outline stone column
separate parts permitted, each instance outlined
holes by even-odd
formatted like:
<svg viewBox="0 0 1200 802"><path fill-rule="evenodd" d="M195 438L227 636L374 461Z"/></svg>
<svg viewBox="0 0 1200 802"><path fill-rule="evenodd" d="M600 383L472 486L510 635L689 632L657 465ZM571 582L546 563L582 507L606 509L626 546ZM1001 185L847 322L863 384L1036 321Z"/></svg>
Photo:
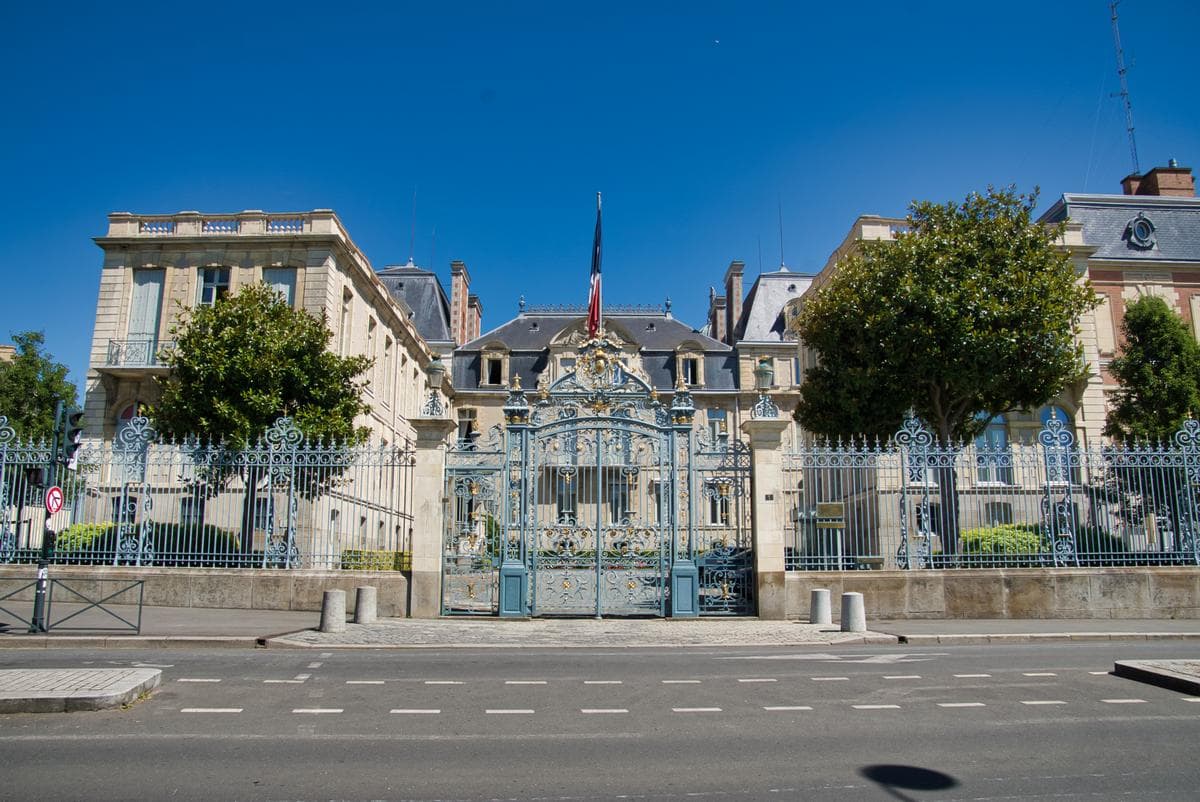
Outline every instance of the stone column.
<svg viewBox="0 0 1200 802"><path fill-rule="evenodd" d="M783 483L782 456L782 435L789 425L788 420L777 418L757 418L743 421L740 427L749 439L752 459L752 524L758 617L765 619L785 619L787 610L785 586L784 529L782 497Z"/></svg>
<svg viewBox="0 0 1200 802"><path fill-rule="evenodd" d="M444 533L445 439L455 427L454 420L440 418L415 418L410 421L416 432L414 476L413 483L413 507L412 568L410 576L408 613L409 617L437 617L441 611L442 550Z"/></svg>

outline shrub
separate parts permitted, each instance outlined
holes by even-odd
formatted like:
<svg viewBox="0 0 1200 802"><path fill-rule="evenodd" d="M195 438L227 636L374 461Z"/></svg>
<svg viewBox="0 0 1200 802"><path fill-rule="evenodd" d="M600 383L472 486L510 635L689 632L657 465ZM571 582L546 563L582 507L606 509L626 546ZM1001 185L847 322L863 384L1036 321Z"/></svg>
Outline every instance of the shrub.
<svg viewBox="0 0 1200 802"><path fill-rule="evenodd" d="M970 529L961 534L963 554L992 555L1024 555L1039 554L1046 551L1040 530L1036 525L1022 524L1001 524L993 526Z"/></svg>
<svg viewBox="0 0 1200 802"><path fill-rule="evenodd" d="M341 558L341 569L346 570L373 571L411 571L411 552L405 551L377 550L347 549L342 551Z"/></svg>
<svg viewBox="0 0 1200 802"><path fill-rule="evenodd" d="M55 546L56 552L66 553L96 548L92 544L99 539L102 543L105 537L114 527L114 523L77 523L70 526L58 533Z"/></svg>

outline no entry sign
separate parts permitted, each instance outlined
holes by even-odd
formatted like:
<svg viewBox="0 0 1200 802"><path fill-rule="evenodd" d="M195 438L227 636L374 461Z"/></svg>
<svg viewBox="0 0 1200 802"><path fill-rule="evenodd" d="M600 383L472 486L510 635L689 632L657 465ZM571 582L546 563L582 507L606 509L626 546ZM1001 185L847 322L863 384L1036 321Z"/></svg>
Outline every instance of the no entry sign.
<svg viewBox="0 0 1200 802"><path fill-rule="evenodd" d="M53 515L62 510L64 503L64 495L61 487L55 485L47 489L45 496L45 506L48 514Z"/></svg>

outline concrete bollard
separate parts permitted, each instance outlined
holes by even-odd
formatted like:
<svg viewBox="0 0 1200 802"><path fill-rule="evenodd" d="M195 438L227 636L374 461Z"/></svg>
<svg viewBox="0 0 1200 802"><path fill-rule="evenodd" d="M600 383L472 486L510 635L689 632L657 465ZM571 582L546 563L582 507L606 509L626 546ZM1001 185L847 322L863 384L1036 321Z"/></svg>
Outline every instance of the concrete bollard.
<svg viewBox="0 0 1200 802"><path fill-rule="evenodd" d="M858 592L844 592L842 596L841 619L841 632L866 632L866 625L865 608L863 594Z"/></svg>
<svg viewBox="0 0 1200 802"><path fill-rule="evenodd" d="M832 625L831 608L831 593L829 589L812 589L810 596L810 624L823 625Z"/></svg>
<svg viewBox="0 0 1200 802"><path fill-rule="evenodd" d="M377 618L377 588L372 586L358 586L356 590L356 599L354 617L354 624L367 624L375 622Z"/></svg>
<svg viewBox="0 0 1200 802"><path fill-rule="evenodd" d="M324 590L320 626L320 631L324 633L337 633L346 631L345 600L345 591L340 590Z"/></svg>

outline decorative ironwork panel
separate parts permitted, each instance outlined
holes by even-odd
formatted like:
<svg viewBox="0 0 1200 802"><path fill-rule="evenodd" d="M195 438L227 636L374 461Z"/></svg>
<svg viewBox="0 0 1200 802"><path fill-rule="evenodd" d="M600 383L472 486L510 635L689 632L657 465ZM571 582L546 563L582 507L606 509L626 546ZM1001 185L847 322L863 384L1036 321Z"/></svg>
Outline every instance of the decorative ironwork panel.
<svg viewBox="0 0 1200 802"><path fill-rule="evenodd" d="M702 615L736 615L753 614L755 610L753 548L751 514L751 455L748 447L739 440L723 436L711 439L706 431L694 435L695 445L690 458L694 485L691 505L695 519L695 551L700 583L700 611Z"/></svg>
<svg viewBox="0 0 1200 802"><path fill-rule="evenodd" d="M442 560L444 573L442 603L443 614L495 614L497 610L497 576L508 529L505 518L507 478L503 432L495 426L485 437L475 431L466 439L456 441L447 450L446 496L448 503Z"/></svg>

